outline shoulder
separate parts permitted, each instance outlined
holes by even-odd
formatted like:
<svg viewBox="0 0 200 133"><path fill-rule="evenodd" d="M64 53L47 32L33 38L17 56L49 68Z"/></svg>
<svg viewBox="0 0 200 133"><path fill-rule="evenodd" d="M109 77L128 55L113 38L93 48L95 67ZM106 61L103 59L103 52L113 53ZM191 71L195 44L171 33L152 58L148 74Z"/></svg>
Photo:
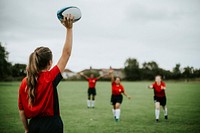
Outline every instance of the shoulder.
<svg viewBox="0 0 200 133"><path fill-rule="evenodd" d="M161 83L162 85L166 85L165 82L162 81Z"/></svg>
<svg viewBox="0 0 200 133"><path fill-rule="evenodd" d="M27 77L26 77L22 80L19 90L20 91L24 90L27 86Z"/></svg>
<svg viewBox="0 0 200 133"><path fill-rule="evenodd" d="M111 83L113 87L114 86L117 84L114 82Z"/></svg>

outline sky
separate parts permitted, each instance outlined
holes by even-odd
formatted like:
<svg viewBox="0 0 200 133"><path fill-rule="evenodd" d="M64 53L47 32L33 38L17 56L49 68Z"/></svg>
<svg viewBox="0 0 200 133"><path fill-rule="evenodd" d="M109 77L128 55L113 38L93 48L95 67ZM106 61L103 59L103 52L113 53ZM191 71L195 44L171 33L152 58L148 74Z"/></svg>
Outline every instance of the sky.
<svg viewBox="0 0 200 133"><path fill-rule="evenodd" d="M9 53L9 61L13 63L23 63L27 64L29 55L39 46L48 46L52 51L54 64L56 64L60 56L65 39L65 28L62 26L57 18L56 14L59 9L69 6L75 6L79 7L82 13L82 18L78 22L74 23L73 30L73 47L72 54L68 63L67 67L73 71L77 72L90 67L97 68L108 68L111 66L115 68L123 68L126 58L135 58L139 61L141 66L143 62L156 61L159 65L159 67L170 70L178 63L180 63L182 67L191 66L195 68L200 68L200 14L200 0L113 0L14 0L0 0L0 40L6 48Z"/></svg>

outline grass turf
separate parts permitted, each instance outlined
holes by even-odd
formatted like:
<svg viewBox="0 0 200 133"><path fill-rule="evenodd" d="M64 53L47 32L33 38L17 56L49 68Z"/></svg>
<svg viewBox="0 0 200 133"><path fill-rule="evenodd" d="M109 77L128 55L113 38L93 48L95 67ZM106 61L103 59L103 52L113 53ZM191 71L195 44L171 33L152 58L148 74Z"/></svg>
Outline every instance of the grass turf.
<svg viewBox="0 0 200 133"><path fill-rule="evenodd" d="M200 133L200 108L199 104L200 98L200 82L191 82L187 83L183 82L166 82L167 86L167 103L169 115L169 121L164 120L163 112L161 109L160 119L159 123L155 123L153 97L153 91L146 89L146 86L150 84L150 82L122 82L126 91L133 98L129 101L125 96L121 108L121 117L120 122L116 123L113 118L110 102L111 86L109 82L97 82L97 94L95 106L95 109L88 109L86 105L87 95L87 82L61 82L58 87L61 116L64 123L64 131L68 133L141 133L153 133L157 132L164 133ZM22 123L19 118L17 103L19 82L0 82L0 132L3 133L24 132Z"/></svg>

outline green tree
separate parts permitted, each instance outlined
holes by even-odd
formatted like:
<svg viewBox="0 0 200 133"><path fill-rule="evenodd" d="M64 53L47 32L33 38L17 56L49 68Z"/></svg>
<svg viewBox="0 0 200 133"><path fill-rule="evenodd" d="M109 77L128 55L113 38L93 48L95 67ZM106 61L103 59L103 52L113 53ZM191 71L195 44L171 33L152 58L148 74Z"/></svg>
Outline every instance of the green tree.
<svg viewBox="0 0 200 133"><path fill-rule="evenodd" d="M188 82L190 78L194 78L193 72L194 74L194 68L189 66L188 66L186 67L185 67L183 72L183 76Z"/></svg>
<svg viewBox="0 0 200 133"><path fill-rule="evenodd" d="M175 64L177 65L173 68L172 72L173 74L173 78L176 79L180 79L181 77L181 73L180 66L182 65L179 64Z"/></svg>
<svg viewBox="0 0 200 133"><path fill-rule="evenodd" d="M11 68L12 64L9 62L8 61L8 56L9 54L6 50L4 46L3 48L1 41L0 44L0 81L3 81L8 79L11 75Z"/></svg>
<svg viewBox="0 0 200 133"><path fill-rule="evenodd" d="M124 70L126 77L127 80L140 80L141 78L140 79L140 74L139 61L138 63L137 59L133 58L128 58L125 62L125 66Z"/></svg>
<svg viewBox="0 0 200 133"><path fill-rule="evenodd" d="M14 64L12 67L12 76L15 77L22 77L26 76L26 64L22 64L16 63L18 64Z"/></svg>

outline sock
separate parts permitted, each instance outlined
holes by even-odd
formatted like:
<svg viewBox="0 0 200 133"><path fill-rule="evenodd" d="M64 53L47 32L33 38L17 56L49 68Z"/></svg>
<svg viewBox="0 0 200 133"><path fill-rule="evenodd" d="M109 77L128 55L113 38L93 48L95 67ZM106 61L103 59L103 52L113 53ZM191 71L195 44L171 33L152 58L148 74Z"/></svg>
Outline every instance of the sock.
<svg viewBox="0 0 200 133"><path fill-rule="evenodd" d="M90 100L87 100L87 106L90 107Z"/></svg>
<svg viewBox="0 0 200 133"><path fill-rule="evenodd" d="M164 116L167 116L168 115L167 110L167 108L165 106L164 112Z"/></svg>
<svg viewBox="0 0 200 133"><path fill-rule="evenodd" d="M120 117L120 109L116 109L115 112L116 110L116 119L119 119Z"/></svg>
<svg viewBox="0 0 200 133"><path fill-rule="evenodd" d="M94 105L95 101L93 99L92 101L92 107L94 107Z"/></svg>
<svg viewBox="0 0 200 133"><path fill-rule="evenodd" d="M160 111L159 109L155 109L155 113L156 119L159 119Z"/></svg>
<svg viewBox="0 0 200 133"><path fill-rule="evenodd" d="M116 113L115 109L112 109L112 110L114 117L116 117Z"/></svg>

